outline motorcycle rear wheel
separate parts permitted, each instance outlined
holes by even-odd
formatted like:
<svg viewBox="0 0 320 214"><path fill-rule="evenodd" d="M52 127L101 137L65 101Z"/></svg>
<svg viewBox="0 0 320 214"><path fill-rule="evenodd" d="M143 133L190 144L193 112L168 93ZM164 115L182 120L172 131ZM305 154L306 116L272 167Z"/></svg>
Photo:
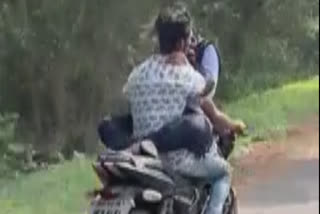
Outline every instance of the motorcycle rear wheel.
<svg viewBox="0 0 320 214"><path fill-rule="evenodd" d="M231 188L229 196L226 202L224 207L223 214L238 214L238 201L236 193L234 189L232 188Z"/></svg>
<svg viewBox="0 0 320 214"><path fill-rule="evenodd" d="M130 214L153 214L151 212L144 210L139 209L135 209L131 211L130 210Z"/></svg>

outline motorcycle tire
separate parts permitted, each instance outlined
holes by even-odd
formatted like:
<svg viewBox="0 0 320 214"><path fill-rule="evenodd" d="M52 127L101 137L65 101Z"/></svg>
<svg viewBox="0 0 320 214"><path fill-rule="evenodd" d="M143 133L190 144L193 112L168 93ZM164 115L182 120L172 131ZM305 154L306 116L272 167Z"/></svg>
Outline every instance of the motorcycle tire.
<svg viewBox="0 0 320 214"><path fill-rule="evenodd" d="M130 214L153 214L150 212L145 210L137 209L132 209L134 210L130 211Z"/></svg>
<svg viewBox="0 0 320 214"><path fill-rule="evenodd" d="M229 196L226 202L224 207L223 214L238 214L238 201L236 193L234 189L231 189L230 192Z"/></svg>

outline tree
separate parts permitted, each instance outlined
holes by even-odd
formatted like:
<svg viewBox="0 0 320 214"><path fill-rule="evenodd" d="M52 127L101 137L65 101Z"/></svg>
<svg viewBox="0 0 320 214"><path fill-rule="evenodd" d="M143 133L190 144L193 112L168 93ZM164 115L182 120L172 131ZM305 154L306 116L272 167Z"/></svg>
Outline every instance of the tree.
<svg viewBox="0 0 320 214"><path fill-rule="evenodd" d="M132 0L115 1L91 0L0 0L0 112L16 112L20 115L18 124L21 136L41 148L62 150L67 145L82 151L93 151L97 140L95 129L97 123L105 114L126 112L127 105L121 94L121 88L133 66L153 50L154 43L150 31L154 19L160 8L175 1L173 0L140 0L138 5ZM253 90L257 91L278 85L286 81L311 75L307 68L319 64L319 50L314 46L319 44L319 0L286 0L281 1L271 0L189 0L185 2L189 5L196 20L197 28L209 39L216 43L222 54L224 71L219 87L219 98L226 100L246 95Z"/></svg>

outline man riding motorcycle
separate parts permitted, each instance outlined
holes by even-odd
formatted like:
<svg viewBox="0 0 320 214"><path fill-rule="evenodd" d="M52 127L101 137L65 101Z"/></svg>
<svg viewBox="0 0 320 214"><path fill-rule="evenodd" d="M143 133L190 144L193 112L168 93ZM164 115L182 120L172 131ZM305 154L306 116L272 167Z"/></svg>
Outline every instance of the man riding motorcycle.
<svg viewBox="0 0 320 214"><path fill-rule="evenodd" d="M205 79L192 66L186 56L190 39L191 19L187 9L180 5L175 8L167 8L161 12L156 22L156 27L161 52L153 55L136 67L130 75L124 89L130 104L133 127L125 127L133 130L134 140L141 140L147 138L152 139L159 150L165 167L182 175L191 176L208 181L211 185L211 196L206 214L221 214L224 203L229 193L231 180L230 176L229 165L219 154L217 147L217 136L213 131L217 131L221 136L226 131L236 132L242 128L242 124L234 123L216 108L211 99L207 97L209 91ZM99 132L103 141L107 142L104 126L99 126Z"/></svg>

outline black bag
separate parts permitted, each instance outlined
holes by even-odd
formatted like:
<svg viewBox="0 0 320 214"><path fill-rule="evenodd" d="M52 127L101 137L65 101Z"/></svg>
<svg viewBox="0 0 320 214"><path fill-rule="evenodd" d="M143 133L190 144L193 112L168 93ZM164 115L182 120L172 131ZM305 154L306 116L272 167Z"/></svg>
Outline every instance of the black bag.
<svg viewBox="0 0 320 214"><path fill-rule="evenodd" d="M98 127L98 134L102 142L106 147L116 151L123 150L129 147L133 142L132 138L133 130L133 122L132 117L129 113L125 115L121 116L115 116L111 118L106 118L101 121Z"/></svg>

